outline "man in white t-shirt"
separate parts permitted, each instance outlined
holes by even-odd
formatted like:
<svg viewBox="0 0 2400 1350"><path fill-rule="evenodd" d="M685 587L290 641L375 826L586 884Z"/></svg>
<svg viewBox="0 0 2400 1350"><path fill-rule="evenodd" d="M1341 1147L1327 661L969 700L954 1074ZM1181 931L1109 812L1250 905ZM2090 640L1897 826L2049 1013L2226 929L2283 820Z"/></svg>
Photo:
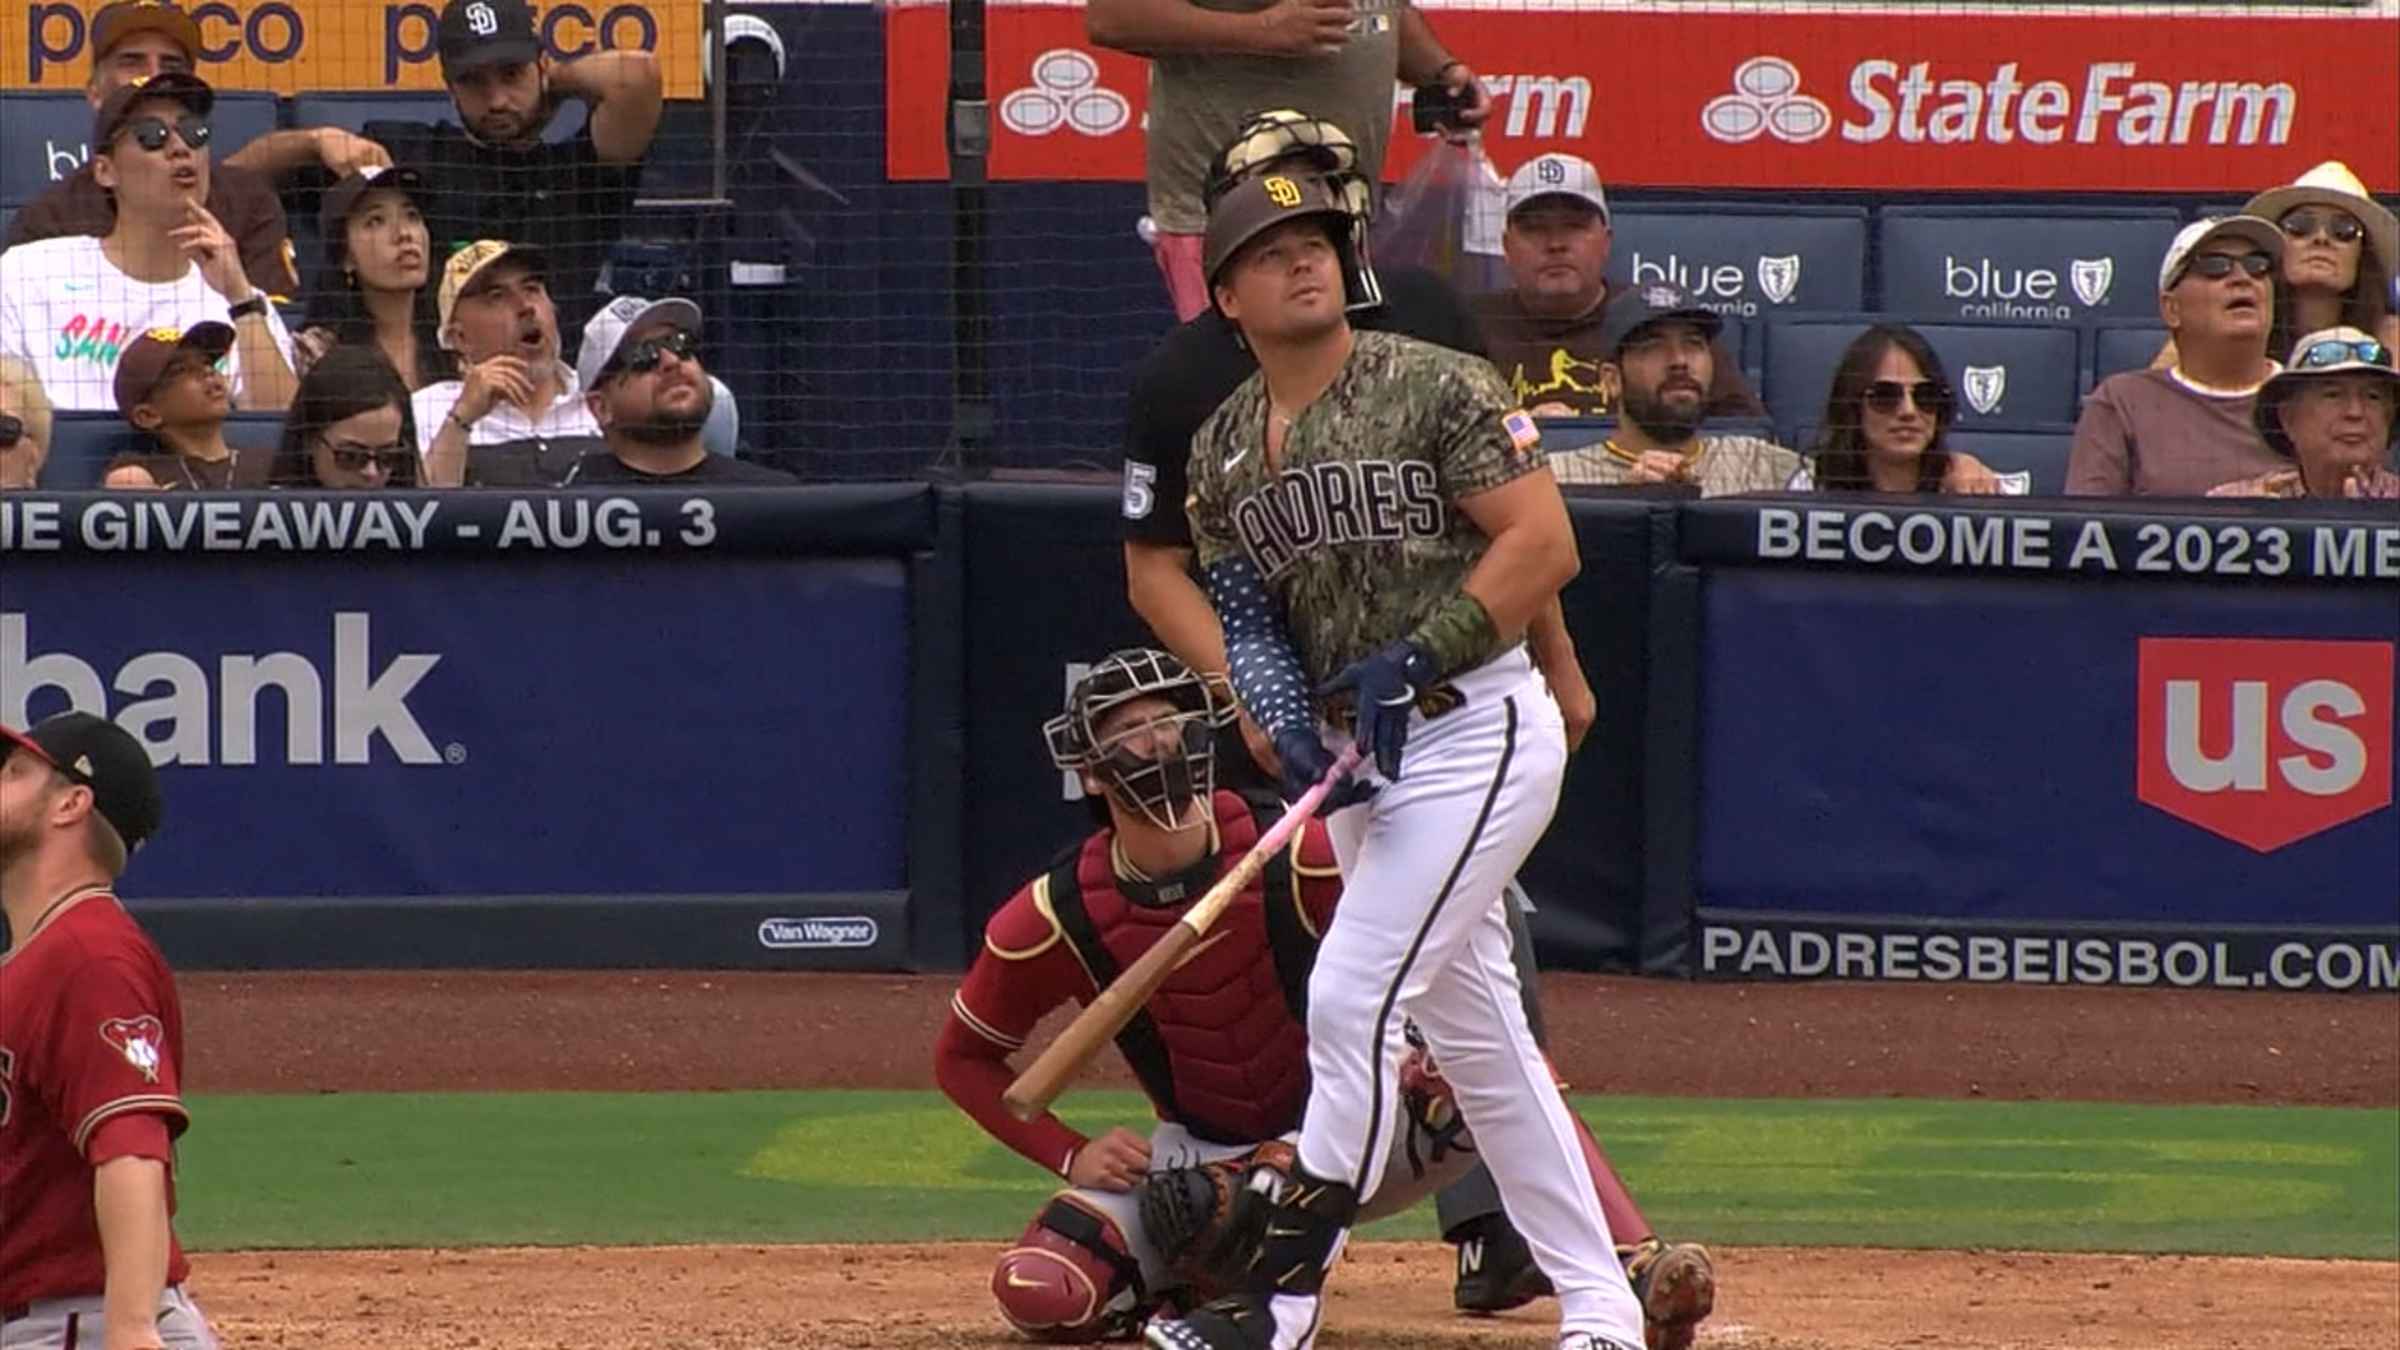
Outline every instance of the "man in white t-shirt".
<svg viewBox="0 0 2400 1350"><path fill-rule="evenodd" d="M578 374L561 359L555 309L546 284L547 261L539 252L501 240L479 240L451 256L438 291L439 344L458 354L463 378L431 384L413 394L413 414L429 486L547 487L560 485L583 454L607 448L602 431L586 404Z"/></svg>
<svg viewBox="0 0 2400 1350"><path fill-rule="evenodd" d="M238 244L202 204L210 185L209 123L214 91L194 75L171 71L111 92L96 115L91 141L93 177L115 201L115 225L105 237L68 236L42 240L0 253L0 350L32 366L52 404L60 410L115 410L114 371L128 343L152 329L188 330L206 322L231 323L237 338L226 368L240 409L280 412L288 406L297 384L289 359L289 340L278 315L245 273Z"/></svg>

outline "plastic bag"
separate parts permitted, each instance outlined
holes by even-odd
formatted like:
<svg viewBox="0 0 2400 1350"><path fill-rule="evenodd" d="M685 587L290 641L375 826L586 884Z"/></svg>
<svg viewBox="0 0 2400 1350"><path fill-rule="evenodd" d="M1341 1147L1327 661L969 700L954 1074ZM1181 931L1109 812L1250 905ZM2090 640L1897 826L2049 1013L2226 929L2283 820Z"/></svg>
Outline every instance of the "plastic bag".
<svg viewBox="0 0 2400 1350"><path fill-rule="evenodd" d="M1500 252L1503 182L1484 151L1480 136L1471 134L1460 140L1436 139L1403 181L1389 190L1370 233L1372 257L1378 267L1415 267L1440 275L1458 294L1471 295L1504 288L1509 284Z"/></svg>

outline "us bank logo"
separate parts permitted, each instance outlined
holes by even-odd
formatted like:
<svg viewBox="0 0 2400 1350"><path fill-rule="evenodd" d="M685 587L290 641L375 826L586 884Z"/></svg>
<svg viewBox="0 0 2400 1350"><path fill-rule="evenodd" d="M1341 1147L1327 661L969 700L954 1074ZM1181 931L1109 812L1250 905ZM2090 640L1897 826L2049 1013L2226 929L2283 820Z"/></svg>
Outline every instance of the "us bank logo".
<svg viewBox="0 0 2400 1350"><path fill-rule="evenodd" d="M1054 48L1037 55L1031 65L1032 85L1012 91L1001 101L1000 114L1005 126L1026 136L1043 136L1063 128L1091 137L1106 137L1124 128L1131 120L1130 103L1121 93L1100 86L1100 68L1093 56L1075 48Z"/></svg>

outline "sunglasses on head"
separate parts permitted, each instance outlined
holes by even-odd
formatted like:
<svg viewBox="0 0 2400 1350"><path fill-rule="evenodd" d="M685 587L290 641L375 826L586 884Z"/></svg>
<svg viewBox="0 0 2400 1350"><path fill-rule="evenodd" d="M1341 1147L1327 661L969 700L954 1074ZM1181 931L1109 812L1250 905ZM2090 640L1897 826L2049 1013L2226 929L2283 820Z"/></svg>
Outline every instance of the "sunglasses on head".
<svg viewBox="0 0 2400 1350"><path fill-rule="evenodd" d="M2186 275L2197 274L2208 279L2221 279L2231 274L2237 267L2253 278L2266 276L2274 267L2274 259L2266 252L2251 252L2239 256L2219 253L2204 254L2194 257L2185 268Z"/></svg>
<svg viewBox="0 0 2400 1350"><path fill-rule="evenodd" d="M663 354L670 353L683 360L692 360L698 351L698 339L689 332L677 330L669 333L645 339L620 350L610 364L610 374L640 373L651 371L659 365Z"/></svg>
<svg viewBox="0 0 2400 1350"><path fill-rule="evenodd" d="M1930 379L1906 383L1892 380L1876 380L1867 387L1864 396L1865 405L1880 415L1892 415L1899 411L1905 396L1917 409L1930 415L1938 415L1948 405L1948 392Z"/></svg>
<svg viewBox="0 0 2400 1350"><path fill-rule="evenodd" d="M24 433L24 425L21 419L13 415L0 414L0 449L12 448L20 441Z"/></svg>
<svg viewBox="0 0 2400 1350"><path fill-rule="evenodd" d="M390 474L416 452L401 442L379 447L348 447L326 442L326 447L338 467L348 472L364 472L379 465Z"/></svg>
<svg viewBox="0 0 2400 1350"><path fill-rule="evenodd" d="M2352 360L2387 367L2391 364L2391 353L2382 343L2373 340L2353 341L2328 339L2314 343L2301 352L2294 364L2294 369L2316 369L2347 363Z"/></svg>
<svg viewBox="0 0 2400 1350"><path fill-rule="evenodd" d="M2296 239L2305 239L2318 234L2325 234L2337 242L2350 243L2359 240L2365 232L2360 222L2346 214L2328 211L2322 215L2312 210L2298 210L2286 215L2279 224L2286 235Z"/></svg>
<svg viewBox="0 0 2400 1350"><path fill-rule="evenodd" d="M206 147L211 139L211 126L197 114L186 114L169 123L166 119L150 115L125 123L121 133L129 135L143 151L155 152L164 148L171 130L187 147L196 150Z"/></svg>

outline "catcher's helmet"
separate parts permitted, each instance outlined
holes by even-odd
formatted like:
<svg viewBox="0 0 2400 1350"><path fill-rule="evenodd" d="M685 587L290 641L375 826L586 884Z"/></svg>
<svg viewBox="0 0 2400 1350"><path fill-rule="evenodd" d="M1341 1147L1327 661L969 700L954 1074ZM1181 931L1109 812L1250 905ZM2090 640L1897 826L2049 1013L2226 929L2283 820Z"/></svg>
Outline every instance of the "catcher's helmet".
<svg viewBox="0 0 2400 1350"><path fill-rule="evenodd" d="M1115 798L1164 830L1184 825L1193 801L1207 799L1214 791L1214 743L1217 732L1236 718L1235 704L1171 653L1152 649L1124 649L1104 657L1075 685L1061 714L1045 723L1044 734L1053 763L1061 769L1092 773ZM1141 698L1164 698L1175 710L1159 717L1102 731L1114 709Z"/></svg>
<svg viewBox="0 0 2400 1350"><path fill-rule="evenodd" d="M1220 151L1203 186L1203 204L1213 215L1216 204L1236 186L1270 169L1322 178L1350 217L1345 239L1344 277L1347 307L1352 310L1379 306L1384 300L1368 251L1369 223L1372 215L1374 184L1359 171L1358 151L1350 136L1334 123L1286 108L1255 113Z"/></svg>

